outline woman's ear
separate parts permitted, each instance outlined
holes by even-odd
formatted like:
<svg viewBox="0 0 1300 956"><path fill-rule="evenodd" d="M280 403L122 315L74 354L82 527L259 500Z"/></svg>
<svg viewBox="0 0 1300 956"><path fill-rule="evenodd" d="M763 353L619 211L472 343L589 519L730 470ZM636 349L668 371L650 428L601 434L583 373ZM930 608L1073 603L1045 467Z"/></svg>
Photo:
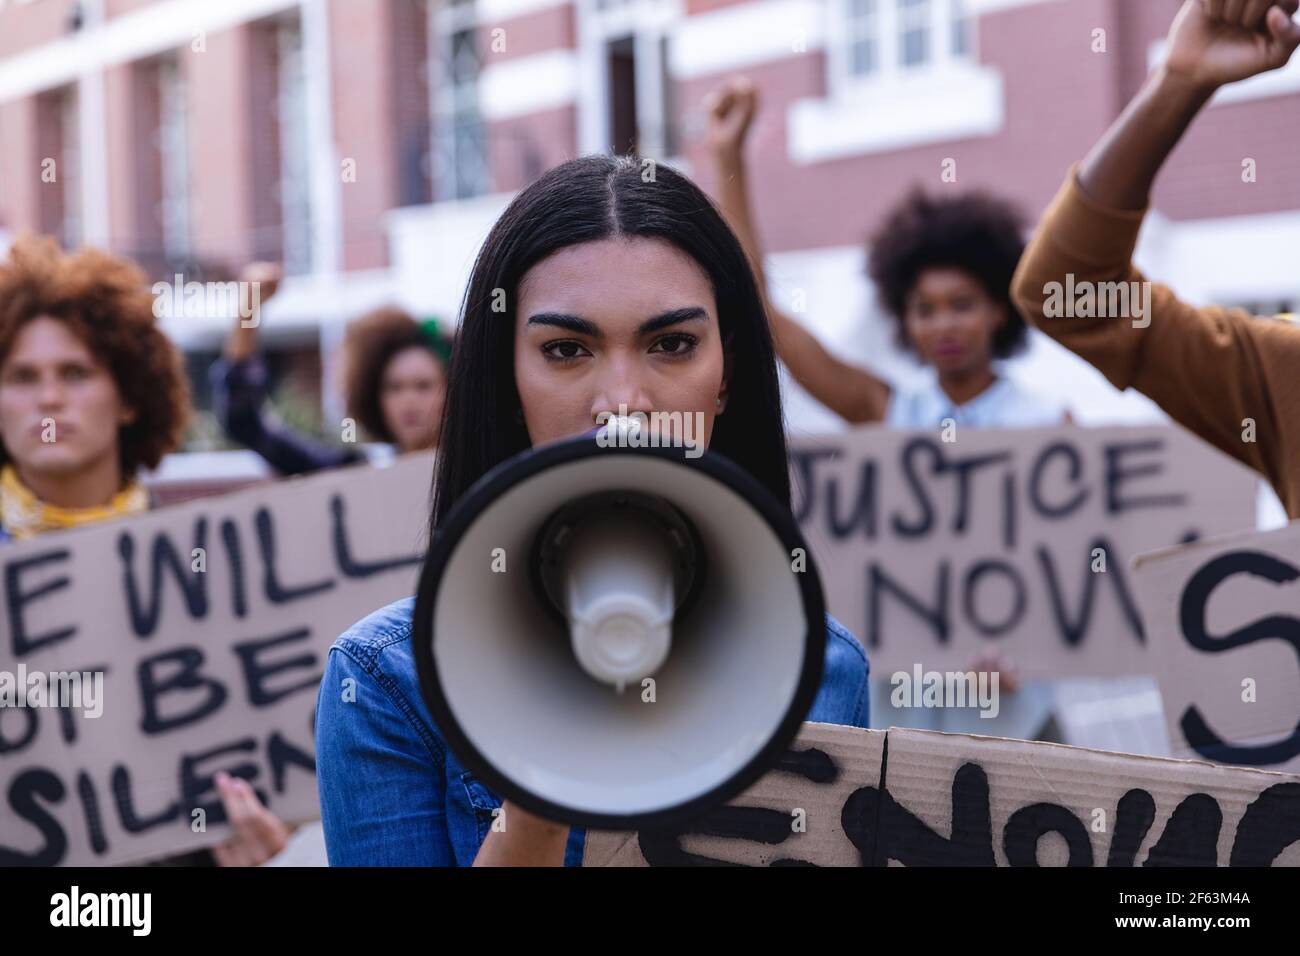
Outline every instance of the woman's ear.
<svg viewBox="0 0 1300 956"><path fill-rule="evenodd" d="M715 404L715 415L719 415L723 413L727 406L729 392L726 379L724 376Z"/></svg>
<svg viewBox="0 0 1300 956"><path fill-rule="evenodd" d="M715 407L715 414L721 414L727 408L729 393L730 372L733 368L734 356L733 341L736 330L732 329L723 340L723 371Z"/></svg>
<svg viewBox="0 0 1300 956"><path fill-rule="evenodd" d="M121 409L119 415L119 425L126 426L134 424L138 419L138 413L134 408L124 404Z"/></svg>

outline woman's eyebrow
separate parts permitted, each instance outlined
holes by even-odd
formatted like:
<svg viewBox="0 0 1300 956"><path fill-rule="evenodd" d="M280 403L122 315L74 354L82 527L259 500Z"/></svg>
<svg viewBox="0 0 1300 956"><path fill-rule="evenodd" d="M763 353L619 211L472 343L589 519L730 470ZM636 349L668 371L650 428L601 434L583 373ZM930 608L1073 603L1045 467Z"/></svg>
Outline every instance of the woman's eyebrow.
<svg viewBox="0 0 1300 956"><path fill-rule="evenodd" d="M587 319L570 314L554 312L544 312L531 315L525 323L529 326L538 325L558 327L577 334L585 335L598 339L603 338L603 332L596 324ZM708 314L703 307L693 306L670 310L645 321L637 329L637 335L646 335L675 324L686 321L707 320Z"/></svg>
<svg viewBox="0 0 1300 956"><path fill-rule="evenodd" d="M695 306L676 309L663 313L648 320L640 325L638 329L638 335L645 335L684 321L697 320L707 320L709 313L702 307Z"/></svg>
<svg viewBox="0 0 1300 956"><path fill-rule="evenodd" d="M579 334L586 335L595 338L603 338L603 332L591 321L571 314L548 312L533 314L527 320L526 325L531 326L535 325L554 326Z"/></svg>

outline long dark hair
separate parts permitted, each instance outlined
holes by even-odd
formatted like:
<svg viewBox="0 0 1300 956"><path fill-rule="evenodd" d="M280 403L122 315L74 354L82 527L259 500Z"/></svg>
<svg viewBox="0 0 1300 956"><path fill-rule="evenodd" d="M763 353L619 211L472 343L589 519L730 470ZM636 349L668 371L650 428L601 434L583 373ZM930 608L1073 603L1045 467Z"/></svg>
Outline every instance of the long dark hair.
<svg viewBox="0 0 1300 956"><path fill-rule="evenodd" d="M630 157L590 156L559 164L522 191L496 222L479 252L463 303L461 328L451 366L435 480L430 537L442 524L458 499L492 467L531 446L526 427L516 414L521 404L514 376L515 310L519 281L534 264L562 248L612 237L657 237L668 241L693 258L710 278L716 301L728 380L728 408L716 421L709 448L726 456L758 479L786 509L790 506L790 479L774 347L753 273L740 244L708 197L683 175L663 165L644 166Z"/></svg>

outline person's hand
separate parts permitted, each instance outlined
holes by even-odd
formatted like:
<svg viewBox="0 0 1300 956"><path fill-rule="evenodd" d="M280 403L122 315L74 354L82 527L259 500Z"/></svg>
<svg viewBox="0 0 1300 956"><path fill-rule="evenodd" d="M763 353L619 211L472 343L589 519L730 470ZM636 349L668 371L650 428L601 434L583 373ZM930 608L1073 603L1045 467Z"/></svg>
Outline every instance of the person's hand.
<svg viewBox="0 0 1300 956"><path fill-rule="evenodd" d="M260 324L260 309L276 294L284 272L279 265L268 262L255 262L244 268L239 275L240 288L249 287L248 293L240 293L241 311L236 317L235 325L224 345L224 355L230 362L243 362L253 357L257 350L257 329ZM250 315L246 317L241 310L244 302L252 304L256 301L256 306ZM253 299L252 288L255 282L258 296Z"/></svg>
<svg viewBox="0 0 1300 956"><path fill-rule="evenodd" d="M262 805L252 787L246 780L220 772L215 775L215 783L228 819L234 831L232 836L213 850L218 865L224 867L245 867L258 866L280 853L286 845L291 832L289 827Z"/></svg>
<svg viewBox="0 0 1300 956"><path fill-rule="evenodd" d="M707 96L704 103L708 118L708 138L710 148L718 155L739 155L756 111L758 98L755 84L746 77L738 76L730 79Z"/></svg>
<svg viewBox="0 0 1300 956"><path fill-rule="evenodd" d="M999 674L998 685L999 693L1014 693L1018 690L1020 683L1017 670L1011 662L1000 654L995 652L981 655L972 663L971 670L978 674L984 672Z"/></svg>
<svg viewBox="0 0 1300 956"><path fill-rule="evenodd" d="M263 305L270 300L276 293L283 276L283 270L280 265L269 262L255 262L250 264L241 272L240 282L258 283L259 299Z"/></svg>
<svg viewBox="0 0 1300 956"><path fill-rule="evenodd" d="M484 841L473 862L473 866L563 866L570 829L568 825L537 816L508 801L504 801L500 809L500 816L503 828L493 827Z"/></svg>
<svg viewBox="0 0 1300 956"><path fill-rule="evenodd" d="M1187 81L1196 88L1211 91L1218 87L1283 67L1300 44L1300 26L1292 18L1300 7L1300 0L1187 0L1171 27L1165 69L1171 75Z"/></svg>

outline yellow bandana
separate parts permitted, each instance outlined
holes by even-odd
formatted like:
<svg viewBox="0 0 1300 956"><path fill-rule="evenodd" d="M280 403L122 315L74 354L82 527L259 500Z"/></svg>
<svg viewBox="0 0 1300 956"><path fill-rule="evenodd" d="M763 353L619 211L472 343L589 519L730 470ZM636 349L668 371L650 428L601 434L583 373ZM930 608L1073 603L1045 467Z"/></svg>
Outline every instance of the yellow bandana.
<svg viewBox="0 0 1300 956"><path fill-rule="evenodd" d="M0 526L16 540L25 540L49 531L67 528L147 511L149 507L148 493L137 482L131 482L105 506L82 508L64 508L42 502L22 483L12 465L5 465L0 471Z"/></svg>

